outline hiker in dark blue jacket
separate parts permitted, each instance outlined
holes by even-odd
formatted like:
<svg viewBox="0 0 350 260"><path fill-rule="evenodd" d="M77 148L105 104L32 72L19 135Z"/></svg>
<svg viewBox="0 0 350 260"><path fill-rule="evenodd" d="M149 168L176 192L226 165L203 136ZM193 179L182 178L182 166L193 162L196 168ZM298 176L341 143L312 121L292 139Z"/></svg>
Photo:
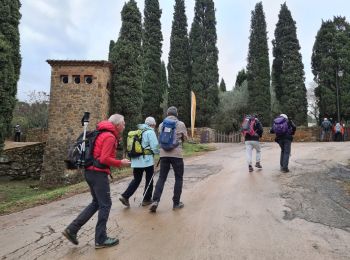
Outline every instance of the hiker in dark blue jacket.
<svg viewBox="0 0 350 260"><path fill-rule="evenodd" d="M293 135L295 134L296 128L296 127L292 120L288 119L288 116L285 114L281 114L280 116L275 119L272 127L269 133L273 133L277 135L276 136L275 140L279 145L281 147L280 164L280 170L285 173L290 171L289 170L288 166L289 162L289 159L291 151L291 144L293 140Z"/></svg>

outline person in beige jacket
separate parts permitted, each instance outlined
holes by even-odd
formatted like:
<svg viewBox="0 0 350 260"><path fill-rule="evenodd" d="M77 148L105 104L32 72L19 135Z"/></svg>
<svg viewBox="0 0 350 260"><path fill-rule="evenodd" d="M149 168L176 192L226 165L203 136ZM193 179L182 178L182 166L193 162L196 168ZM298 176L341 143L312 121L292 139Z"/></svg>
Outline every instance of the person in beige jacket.
<svg viewBox="0 0 350 260"><path fill-rule="evenodd" d="M181 195L182 191L183 181L184 166L182 150L182 146L183 142L187 140L187 129L185 125L182 121L178 120L178 116L177 107L172 106L167 109L167 116L164 120L159 126L160 140L160 169L159 178L156 184L152 200L154 202L151 204L150 211L152 212L156 212L163 190L165 182L167 178L171 165L174 171L175 179L173 201L173 209L179 209L184 207L184 204L180 200ZM175 125L174 143L173 147L167 147L164 145L162 145L162 132L167 131L164 126L166 122Z"/></svg>

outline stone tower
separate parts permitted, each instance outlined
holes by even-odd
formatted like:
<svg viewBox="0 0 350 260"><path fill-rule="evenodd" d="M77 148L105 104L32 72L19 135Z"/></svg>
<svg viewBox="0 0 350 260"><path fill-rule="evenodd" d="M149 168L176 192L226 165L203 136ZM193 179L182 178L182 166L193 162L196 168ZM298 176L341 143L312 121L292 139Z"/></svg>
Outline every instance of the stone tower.
<svg viewBox="0 0 350 260"><path fill-rule="evenodd" d="M45 150L41 178L41 185L49 187L71 182L77 174L73 171L66 170L64 160L66 158L69 145L76 140L76 139L83 130L81 123L81 119L85 111L90 112L90 122L87 130L93 130L98 122L101 120L107 119L109 111L109 89L111 76L112 64L106 61L90 61L68 60L50 60L46 61L51 65L51 84L48 127L48 139Z"/></svg>

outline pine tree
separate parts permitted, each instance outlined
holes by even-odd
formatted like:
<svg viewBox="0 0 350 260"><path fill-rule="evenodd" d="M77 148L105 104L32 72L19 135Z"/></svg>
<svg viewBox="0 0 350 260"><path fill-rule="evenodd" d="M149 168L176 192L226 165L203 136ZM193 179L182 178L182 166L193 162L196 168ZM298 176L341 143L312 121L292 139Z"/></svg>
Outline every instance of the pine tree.
<svg viewBox="0 0 350 260"><path fill-rule="evenodd" d="M222 77L219 88L221 90L219 91L226 92L226 85L224 80Z"/></svg>
<svg viewBox="0 0 350 260"><path fill-rule="evenodd" d="M16 103L17 83L19 79L21 63L20 46L19 22L21 17L20 10L21 5L19 0L0 0L0 11L1 15L0 24L0 101L0 152L3 150L4 140L9 131L12 118L12 113Z"/></svg>
<svg viewBox="0 0 350 260"><path fill-rule="evenodd" d="M218 50L216 46L217 39L216 28L216 23L214 2L211 0L196 0L195 7L195 14L191 29L190 36L191 66L191 86L197 98L197 103L196 126L209 126L210 123L218 108L219 102L218 92L219 92L217 84L219 79L217 61L218 63Z"/></svg>
<svg viewBox="0 0 350 260"><path fill-rule="evenodd" d="M187 20L185 12L185 5L184 0L176 0L175 2L170 43L170 48L168 60L168 64L169 94L168 99L169 106L173 106L177 107L179 116L184 123L189 126L190 122L191 101L190 98L190 61L189 42L187 30Z"/></svg>
<svg viewBox="0 0 350 260"><path fill-rule="evenodd" d="M142 113L143 117L153 116L158 123L162 118L163 112L161 107L163 92L161 84L161 67L162 41L163 39L161 31L161 25L160 21L161 13L158 0L145 0L144 17L143 40L143 85L142 89L143 93L143 102Z"/></svg>
<svg viewBox="0 0 350 260"><path fill-rule="evenodd" d="M314 75L314 80L318 85L315 89L315 94L320 115L320 118L326 117L330 117L337 120L337 85L338 87L340 115L340 119L350 120L350 75L349 71L350 63L350 26L344 17L334 17L333 20L323 21L320 29L317 34L313 48L312 59L312 71ZM343 71L343 75L341 78L337 76L339 71Z"/></svg>
<svg viewBox="0 0 350 260"><path fill-rule="evenodd" d="M300 47L296 32L296 24L285 2L281 7L278 23L276 25L275 34L275 38L272 42L273 46L273 54L274 58L272 68L272 87L275 92L276 97L280 111L278 112L287 114L298 125L307 125L307 102L304 72L304 66L302 62L302 58L300 52Z"/></svg>
<svg viewBox="0 0 350 260"><path fill-rule="evenodd" d="M116 43L112 44L112 49L109 54L110 60L116 68L112 76L111 97L110 112L124 115L126 124L125 134L130 130L135 128L137 124L141 122L142 95L141 80L141 39L142 35L141 14L134 0L131 0L124 4L121 14L122 24L118 39Z"/></svg>
<svg viewBox="0 0 350 260"><path fill-rule="evenodd" d="M261 121L265 125L269 125L271 116L270 109L271 111L270 80L269 55L268 52L267 35L265 17L263 10L262 2L256 3L255 9L252 13L251 21L250 38L248 55L247 76L249 99L249 111L246 113L258 113Z"/></svg>

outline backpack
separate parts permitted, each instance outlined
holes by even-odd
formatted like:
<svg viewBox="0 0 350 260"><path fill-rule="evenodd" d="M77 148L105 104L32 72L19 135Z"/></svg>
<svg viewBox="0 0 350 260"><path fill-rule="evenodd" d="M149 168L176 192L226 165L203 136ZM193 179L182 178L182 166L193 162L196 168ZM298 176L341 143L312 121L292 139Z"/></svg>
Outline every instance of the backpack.
<svg viewBox="0 0 350 260"><path fill-rule="evenodd" d="M255 136L256 134L255 130L254 129L256 121L254 117L248 116L246 116L243 121L242 124L242 131L244 136L246 136L246 134L249 134L251 136Z"/></svg>
<svg viewBox="0 0 350 260"><path fill-rule="evenodd" d="M335 127L335 132L337 133L341 133L341 126L338 122Z"/></svg>
<svg viewBox="0 0 350 260"><path fill-rule="evenodd" d="M277 136L284 135L289 133L289 129L288 120L285 118L281 116L280 116L274 119L273 127L272 128L274 132Z"/></svg>
<svg viewBox="0 0 350 260"><path fill-rule="evenodd" d="M325 121L323 121L321 125L322 127L325 131L329 131L331 128L331 122L327 120Z"/></svg>
<svg viewBox="0 0 350 260"><path fill-rule="evenodd" d="M67 169L71 169L86 168L93 165L99 168L104 169L108 168L108 166L100 163L93 157L93 149L97 138L99 134L107 131L101 131L96 130L92 131L87 131L85 139L85 152L83 155L82 147L84 142L83 139L83 133L81 133L74 144L69 147L68 152L68 156L65 161Z"/></svg>
<svg viewBox="0 0 350 260"><path fill-rule="evenodd" d="M148 130L147 129L141 130L143 129L139 129L137 130L128 132L127 141L127 153L129 158L133 158L138 157L142 155L149 154L153 154L151 150L147 149L142 146L142 141L143 133Z"/></svg>
<svg viewBox="0 0 350 260"><path fill-rule="evenodd" d="M177 120L168 119L164 119L161 129L159 137L159 143L161 148L166 151L170 151L177 147L179 144L176 137L176 126Z"/></svg>

